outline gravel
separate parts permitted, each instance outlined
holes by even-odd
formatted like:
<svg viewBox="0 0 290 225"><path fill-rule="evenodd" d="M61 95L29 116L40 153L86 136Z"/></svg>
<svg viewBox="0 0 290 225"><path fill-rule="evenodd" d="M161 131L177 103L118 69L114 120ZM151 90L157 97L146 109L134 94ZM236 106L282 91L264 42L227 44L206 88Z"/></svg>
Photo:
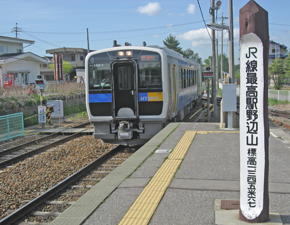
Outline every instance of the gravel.
<svg viewBox="0 0 290 225"><path fill-rule="evenodd" d="M31 200L40 195L44 192L75 172L77 171L114 147L116 145L107 144L103 143L99 140L94 139L92 136L84 136L77 139L75 139L45 152L3 169L0 173L0 219L8 215L10 211L8 210L14 210L19 208L25 204L24 200Z"/></svg>

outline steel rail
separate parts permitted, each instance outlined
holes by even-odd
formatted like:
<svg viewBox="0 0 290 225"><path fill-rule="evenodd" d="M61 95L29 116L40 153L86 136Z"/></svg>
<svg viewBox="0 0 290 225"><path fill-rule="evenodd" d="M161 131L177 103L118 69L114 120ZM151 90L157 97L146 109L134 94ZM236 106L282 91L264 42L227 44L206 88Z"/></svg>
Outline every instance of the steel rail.
<svg viewBox="0 0 290 225"><path fill-rule="evenodd" d="M31 201L1 220L0 221L0 225L4 224L7 225L11 224L15 222L37 207L42 203L50 198L50 197L54 195L73 182L81 177L87 173L92 169L102 163L102 161L109 159L112 155L116 153L120 150L123 149L123 146L117 146L109 152L100 157L86 166L80 170L76 172L64 180L47 191Z"/></svg>
<svg viewBox="0 0 290 225"><path fill-rule="evenodd" d="M46 145L42 146L38 148L22 154L12 158L4 161L0 163L0 168L2 168L9 165L17 162L28 157L42 152L46 150L61 144L73 139L82 135L83 135L82 132L78 132L78 133L73 134L63 138L62 139Z"/></svg>
<svg viewBox="0 0 290 225"><path fill-rule="evenodd" d="M40 153L47 150L48 149L66 142L82 135L83 135L82 131L79 132L65 137L60 140L48 144L40 147L34 150L29 151L20 155L14 157L10 159L0 162L0 168L2 168L11 164L19 161L30 156ZM65 131L66 130L71 129L69 128L67 129L65 129L51 135L44 137L44 139L51 138L52 138L59 135L60 133ZM29 142L30 143L29 147L30 146L34 144L38 144L39 140L38 138L37 140ZM21 146L16 146L17 150L23 148L23 145L19 145ZM76 126L79 127L80 125ZM84 126L84 124L81 125ZM25 144L24 144L25 146L27 145Z"/></svg>
<svg viewBox="0 0 290 225"><path fill-rule="evenodd" d="M37 143L40 142L47 140L59 135L60 134L65 131L69 129L75 128L79 128L87 125L91 123L87 122L76 126L64 129L52 134L48 135L44 137L39 138L35 140L13 147L0 152L0 156L3 156L9 154L13 152L29 146Z"/></svg>

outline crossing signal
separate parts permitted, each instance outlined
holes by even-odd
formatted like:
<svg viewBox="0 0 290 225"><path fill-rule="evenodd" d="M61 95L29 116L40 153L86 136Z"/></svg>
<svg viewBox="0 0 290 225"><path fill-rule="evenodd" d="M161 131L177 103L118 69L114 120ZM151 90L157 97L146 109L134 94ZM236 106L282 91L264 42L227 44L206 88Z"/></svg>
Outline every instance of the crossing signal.
<svg viewBox="0 0 290 225"><path fill-rule="evenodd" d="M204 71L206 72L202 72L204 78L212 78L214 75L213 71Z"/></svg>

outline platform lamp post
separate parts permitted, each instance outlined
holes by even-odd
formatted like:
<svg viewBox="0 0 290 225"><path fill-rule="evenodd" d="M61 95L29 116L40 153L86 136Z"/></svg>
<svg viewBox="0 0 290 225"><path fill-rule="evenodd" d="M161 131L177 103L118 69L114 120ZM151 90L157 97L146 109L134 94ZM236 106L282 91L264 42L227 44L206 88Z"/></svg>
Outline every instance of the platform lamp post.
<svg viewBox="0 0 290 225"><path fill-rule="evenodd" d="M214 119L217 115L217 109L216 92L217 88L216 81L216 73L217 75L216 66L216 61L215 59L216 55L215 50L216 52L215 42L216 40L215 35L215 31L213 28L212 33L212 38L211 36L212 42L212 71L214 72L214 76L212 79L212 100L214 109L213 114ZM219 10L221 3L222 5L221 1L217 0L219 1L214 2L214 0L211 0L211 6L209 11L211 15L211 23L215 23L215 10Z"/></svg>
<svg viewBox="0 0 290 225"><path fill-rule="evenodd" d="M228 30L229 34L229 73L231 80L229 83L235 84L234 73L234 54L233 35L233 31L234 33L233 26L233 11L232 0L228 0L228 4L229 22L229 26L219 24L215 23L210 23L206 25L211 29L216 30ZM230 116L229 114L230 124L234 124L235 116L234 112L231 112Z"/></svg>

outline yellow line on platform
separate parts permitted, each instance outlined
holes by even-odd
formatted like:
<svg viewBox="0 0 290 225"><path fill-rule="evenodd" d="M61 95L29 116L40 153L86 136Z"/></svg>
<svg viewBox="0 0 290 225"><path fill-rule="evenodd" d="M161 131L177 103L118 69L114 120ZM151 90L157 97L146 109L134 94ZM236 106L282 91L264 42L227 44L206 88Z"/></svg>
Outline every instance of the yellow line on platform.
<svg viewBox="0 0 290 225"><path fill-rule="evenodd" d="M187 152L194 138L197 133L196 131L186 131L185 133L171 153L168 158L163 164L147 185L133 204L118 225L142 225L148 224L164 194L175 174Z"/></svg>

